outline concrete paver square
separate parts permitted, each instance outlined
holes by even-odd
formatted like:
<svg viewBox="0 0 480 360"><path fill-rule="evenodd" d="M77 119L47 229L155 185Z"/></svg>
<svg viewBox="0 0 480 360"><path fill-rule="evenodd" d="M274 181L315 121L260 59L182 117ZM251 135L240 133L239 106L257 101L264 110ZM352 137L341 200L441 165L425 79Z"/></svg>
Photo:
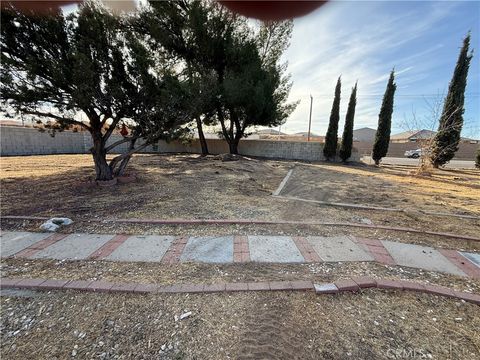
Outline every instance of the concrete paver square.
<svg viewBox="0 0 480 360"><path fill-rule="evenodd" d="M174 236L165 236L150 235L146 236L131 236L122 244L109 255L104 258L108 260L127 261L161 262L160 261L175 238Z"/></svg>
<svg viewBox="0 0 480 360"><path fill-rule="evenodd" d="M3 232L0 236L1 244L0 242L1 257L6 257L11 256L20 251L46 238L52 234L50 233L44 233L22 232Z"/></svg>
<svg viewBox="0 0 480 360"><path fill-rule="evenodd" d="M287 236L248 236L250 255L251 261L262 262L277 262L281 263L300 262L304 262L305 260L292 238Z"/></svg>
<svg viewBox="0 0 480 360"><path fill-rule="evenodd" d="M442 272L463 276L467 275L452 263L438 251L430 247L411 244L399 243L390 241L382 240L384 246L398 265L416 268L421 268L426 270Z"/></svg>
<svg viewBox="0 0 480 360"><path fill-rule="evenodd" d="M324 237L316 236L308 236L307 240L323 261L331 262L342 261L372 261L374 260L373 256L359 245L355 243L347 236Z"/></svg>
<svg viewBox="0 0 480 360"><path fill-rule="evenodd" d="M32 256L32 258L39 258L68 259L85 259L92 253L114 237L114 235L84 234L72 234L40 251Z"/></svg>
<svg viewBox="0 0 480 360"><path fill-rule="evenodd" d="M465 252L461 252L462 255L468 259L475 265L480 268L480 254L474 253Z"/></svg>
<svg viewBox="0 0 480 360"><path fill-rule="evenodd" d="M228 236L218 237L210 236L208 237L190 237L180 258L181 261L195 261L211 263L228 263L233 262L233 236Z"/></svg>

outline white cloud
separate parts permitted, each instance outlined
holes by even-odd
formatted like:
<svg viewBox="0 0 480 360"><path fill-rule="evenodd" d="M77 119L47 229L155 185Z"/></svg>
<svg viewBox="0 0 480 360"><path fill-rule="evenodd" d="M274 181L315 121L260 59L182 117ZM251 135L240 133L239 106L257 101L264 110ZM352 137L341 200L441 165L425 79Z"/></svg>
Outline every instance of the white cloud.
<svg viewBox="0 0 480 360"><path fill-rule="evenodd" d="M417 14L413 9L399 14L385 11L385 3L365 2L360 3L344 2L337 2L321 8L309 16L295 20L295 24L291 44L283 58L289 63L288 71L292 74L293 86L290 96L291 101L302 100L282 129L291 132L307 131L310 101L310 93L314 97L312 119L312 131L321 134L326 133L337 77L342 75L341 129L351 89L358 79L358 96L356 114L356 127L376 127L378 113L390 70L396 65L397 83L401 84L398 93L416 81L427 76L425 70L431 65L426 63L418 64L419 58L442 47L440 43L421 51L409 53L402 57L394 56L395 52L404 45L421 36L447 15L455 4L432 4L427 16Z"/></svg>

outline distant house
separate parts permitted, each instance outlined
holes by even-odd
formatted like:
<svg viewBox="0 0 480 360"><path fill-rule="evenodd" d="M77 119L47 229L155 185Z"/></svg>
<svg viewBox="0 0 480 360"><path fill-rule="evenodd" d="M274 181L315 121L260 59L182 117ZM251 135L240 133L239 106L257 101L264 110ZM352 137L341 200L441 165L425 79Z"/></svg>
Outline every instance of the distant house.
<svg viewBox="0 0 480 360"><path fill-rule="evenodd" d="M377 130L366 127L354 130L353 131L353 141L362 142L373 142L375 138L376 131Z"/></svg>
<svg viewBox="0 0 480 360"><path fill-rule="evenodd" d="M423 140L427 140L433 138L437 132L429 130L423 129L420 130L407 131L397 134L391 136L390 141L393 143L402 143L415 142L419 142ZM479 140L461 137L461 143L470 143L475 144L479 143Z"/></svg>
<svg viewBox="0 0 480 360"><path fill-rule="evenodd" d="M254 134L259 135L286 135L286 134L277 130L273 129L262 129L255 132L254 133Z"/></svg>
<svg viewBox="0 0 480 360"><path fill-rule="evenodd" d="M304 137L308 137L308 132L299 132L292 135ZM312 133L310 133L310 137L320 137L322 136Z"/></svg>
<svg viewBox="0 0 480 360"><path fill-rule="evenodd" d="M2 120L4 119L0 120L0 126L23 126L22 122L17 120Z"/></svg>

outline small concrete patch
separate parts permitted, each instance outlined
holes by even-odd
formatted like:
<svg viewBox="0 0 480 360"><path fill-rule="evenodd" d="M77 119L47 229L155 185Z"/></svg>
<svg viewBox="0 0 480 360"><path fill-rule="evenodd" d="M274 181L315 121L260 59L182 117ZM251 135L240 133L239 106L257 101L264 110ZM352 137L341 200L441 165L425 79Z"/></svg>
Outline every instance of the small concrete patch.
<svg viewBox="0 0 480 360"><path fill-rule="evenodd" d="M314 284L314 288L316 293L321 294L331 294L338 293L339 291L336 285L332 283L329 283L325 284Z"/></svg>
<svg viewBox="0 0 480 360"><path fill-rule="evenodd" d="M390 241L382 240L383 244L398 265L424 269L426 270L435 271L453 274L455 275L466 276L466 274L462 271L439 252L431 247L409 244L399 243Z"/></svg>
<svg viewBox="0 0 480 360"><path fill-rule="evenodd" d="M251 261L262 262L277 262L281 263L304 262L305 260L296 246L292 238L287 236L248 236Z"/></svg>
<svg viewBox="0 0 480 360"><path fill-rule="evenodd" d="M121 245L105 258L106 260L129 261L160 262L173 241L175 237L171 236L165 236L149 235L147 236L131 236Z"/></svg>
<svg viewBox="0 0 480 360"><path fill-rule="evenodd" d="M48 233L43 233L21 232L5 232L0 235L1 243L1 257L7 257L13 255L18 252L46 238L52 234Z"/></svg>
<svg viewBox="0 0 480 360"><path fill-rule="evenodd" d="M475 265L480 268L480 254L475 253L461 252L462 255L468 259Z"/></svg>
<svg viewBox="0 0 480 360"><path fill-rule="evenodd" d="M374 259L372 255L364 250L362 247L355 243L347 236L325 237L310 236L306 239L311 245L323 261L331 262L344 261L373 261Z"/></svg>
<svg viewBox="0 0 480 360"><path fill-rule="evenodd" d="M225 236L223 237L190 237L180 258L181 261L194 261L210 263L229 263L233 262L233 236Z"/></svg>
<svg viewBox="0 0 480 360"><path fill-rule="evenodd" d="M72 234L33 255L32 258L39 258L68 259L84 259L108 241L114 237L114 235L84 234Z"/></svg>

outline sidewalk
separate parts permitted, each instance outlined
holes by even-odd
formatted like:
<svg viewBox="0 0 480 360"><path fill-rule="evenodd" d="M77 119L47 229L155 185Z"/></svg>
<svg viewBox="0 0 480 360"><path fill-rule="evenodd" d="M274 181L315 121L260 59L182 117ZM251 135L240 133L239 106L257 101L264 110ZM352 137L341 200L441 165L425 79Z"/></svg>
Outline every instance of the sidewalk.
<svg viewBox="0 0 480 360"><path fill-rule="evenodd" d="M1 258L11 257L37 259L97 260L171 263L186 262L227 263L258 262L275 263L374 261L387 265L397 265L470 277L480 279L480 254L455 251L389 241L345 236L327 237L315 236L301 237L279 236L254 236L182 237L155 235L128 235L36 233L30 232L1 232Z"/></svg>

